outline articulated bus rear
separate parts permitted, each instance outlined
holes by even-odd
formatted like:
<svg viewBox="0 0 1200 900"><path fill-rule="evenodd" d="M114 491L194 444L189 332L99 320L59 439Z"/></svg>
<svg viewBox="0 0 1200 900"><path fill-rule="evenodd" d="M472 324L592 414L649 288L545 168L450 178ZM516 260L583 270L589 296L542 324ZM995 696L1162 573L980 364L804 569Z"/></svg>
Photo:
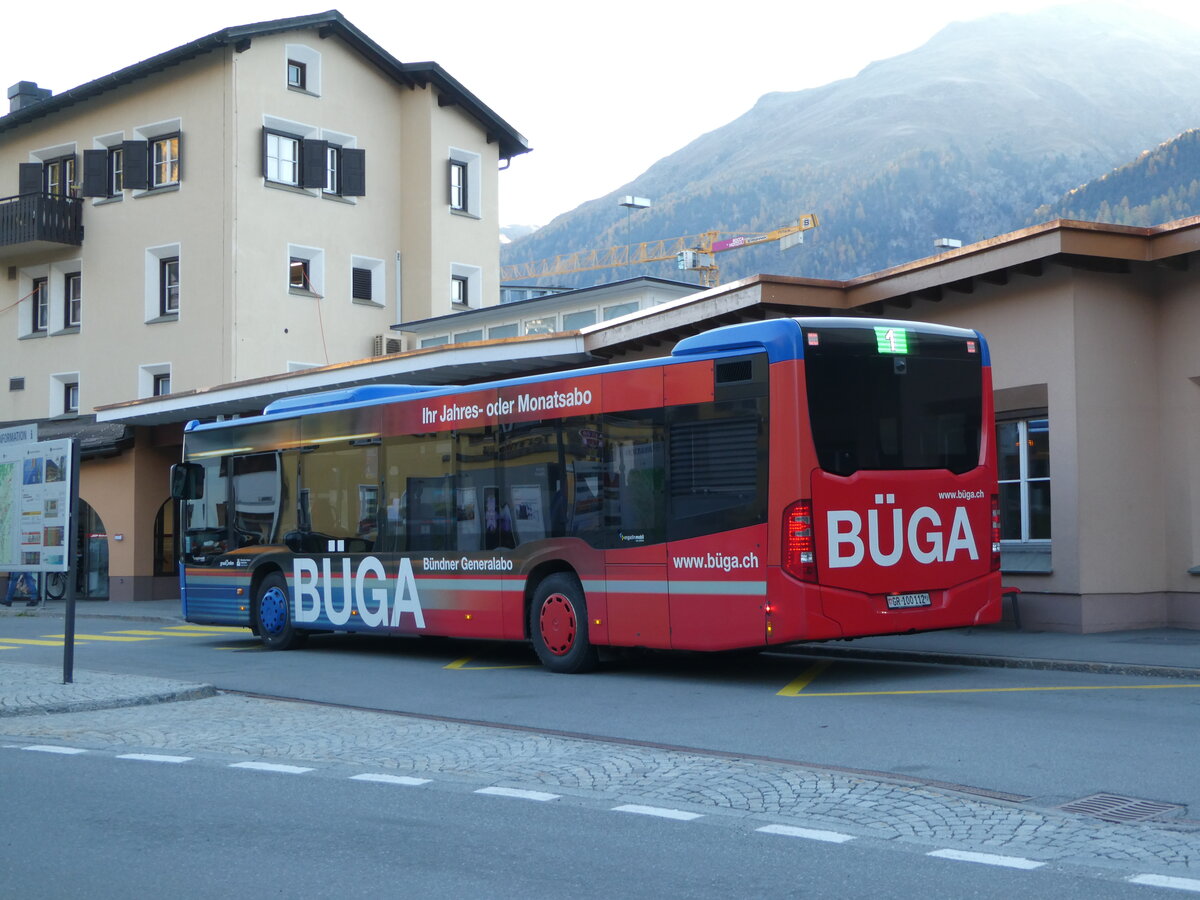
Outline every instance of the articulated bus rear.
<svg viewBox="0 0 1200 900"><path fill-rule="evenodd" d="M829 318L801 320L804 349L792 372L780 372L772 381L783 388L771 406L779 412L783 393L794 389L797 415L790 433L772 435L772 505L784 527L782 566L771 574L769 594L774 600L772 641L807 640L909 632L991 623L1000 619L999 524L990 365L986 343L977 332L918 323ZM788 461L780 457L792 437L796 446ZM786 597L804 597L800 604L785 603Z"/></svg>

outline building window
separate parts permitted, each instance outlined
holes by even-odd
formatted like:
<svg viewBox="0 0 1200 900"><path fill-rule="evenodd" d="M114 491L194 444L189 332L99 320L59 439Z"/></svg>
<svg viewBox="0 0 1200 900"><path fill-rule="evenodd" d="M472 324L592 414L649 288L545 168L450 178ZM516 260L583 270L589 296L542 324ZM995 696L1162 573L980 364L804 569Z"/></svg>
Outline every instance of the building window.
<svg viewBox="0 0 1200 900"><path fill-rule="evenodd" d="M285 63L285 75L286 85L289 90L301 92L312 95L321 95L321 53L306 45L289 43L283 46L283 59Z"/></svg>
<svg viewBox="0 0 1200 900"><path fill-rule="evenodd" d="M178 184L180 180L180 137L178 133L157 138L150 142L150 189L159 188Z"/></svg>
<svg viewBox="0 0 1200 900"><path fill-rule="evenodd" d="M32 314L31 325L31 333L45 333L48 327L49 315L49 285L47 277L32 278L31 305Z"/></svg>
<svg viewBox="0 0 1200 900"><path fill-rule="evenodd" d="M501 325L493 326L488 329L488 335L489 339L515 338L518 334L518 325L514 322Z"/></svg>
<svg viewBox="0 0 1200 900"><path fill-rule="evenodd" d="M639 305L637 301L634 301L603 308L603 320L610 320L630 313L635 312L639 309Z"/></svg>
<svg viewBox="0 0 1200 900"><path fill-rule="evenodd" d="M123 189L123 150L121 146L108 149L107 154L107 174L106 185L108 197L121 196Z"/></svg>
<svg viewBox="0 0 1200 900"><path fill-rule="evenodd" d="M152 386L153 396L163 396L171 393L171 376L169 372L153 375L153 381Z"/></svg>
<svg viewBox="0 0 1200 900"><path fill-rule="evenodd" d="M450 206L452 210L465 211L467 207L467 187L468 177L467 164L451 160L450 165Z"/></svg>
<svg viewBox="0 0 1200 900"><path fill-rule="evenodd" d="M165 316L178 314L180 306L180 262L178 257L167 257L160 260L159 265L159 314Z"/></svg>
<svg viewBox="0 0 1200 900"><path fill-rule="evenodd" d="M79 386L78 381L69 381L63 383L63 414L70 414L78 413L79 407Z"/></svg>
<svg viewBox="0 0 1200 900"><path fill-rule="evenodd" d="M450 298L453 305L463 305L477 308L482 306L483 291L482 274L483 270L479 267L460 263L452 263L450 267L451 280L450 285Z"/></svg>
<svg viewBox="0 0 1200 900"><path fill-rule="evenodd" d="M997 440L1000 488L1001 535L1003 542L1049 542L1051 538L1051 511L1049 439L1048 417L1009 420L997 423Z"/></svg>
<svg viewBox="0 0 1200 900"><path fill-rule="evenodd" d="M469 331L459 332L454 334L453 339L454 343L463 343L475 341L479 341L483 339L483 333L482 329L474 329Z"/></svg>
<svg viewBox="0 0 1200 900"><path fill-rule="evenodd" d="M323 189L326 193L341 194L341 148L334 145L327 145L326 150L325 181Z"/></svg>
<svg viewBox="0 0 1200 900"><path fill-rule="evenodd" d="M453 213L477 216L481 216L481 191L482 157L477 154L451 147L449 154L448 167L448 200L449 208Z"/></svg>
<svg viewBox="0 0 1200 900"><path fill-rule="evenodd" d="M324 277L324 251L318 248L289 244L287 248L287 289L290 294L312 296L319 298L323 297L325 292Z"/></svg>
<svg viewBox="0 0 1200 900"><path fill-rule="evenodd" d="M81 323L82 277L80 272L72 272L64 275L64 302L63 306L64 318L64 327L78 327Z"/></svg>
<svg viewBox="0 0 1200 900"><path fill-rule="evenodd" d="M266 132L266 166L265 177L270 181L283 184L300 185L300 155L301 139L296 136L273 132Z"/></svg>
<svg viewBox="0 0 1200 900"><path fill-rule="evenodd" d="M74 154L56 159L43 161L43 189L46 194L62 196L73 195L73 187L75 179L75 170L76 160Z"/></svg>
<svg viewBox="0 0 1200 900"><path fill-rule="evenodd" d="M306 88L306 73L307 67L305 63L295 60L289 59L287 63L287 82L289 87L301 89L302 90Z"/></svg>
<svg viewBox="0 0 1200 900"><path fill-rule="evenodd" d="M311 279L310 274L310 260L291 256L289 264L289 289L310 290Z"/></svg>
<svg viewBox="0 0 1200 900"><path fill-rule="evenodd" d="M577 330L595 324L596 320L596 310L585 310L563 314L563 330L568 331Z"/></svg>

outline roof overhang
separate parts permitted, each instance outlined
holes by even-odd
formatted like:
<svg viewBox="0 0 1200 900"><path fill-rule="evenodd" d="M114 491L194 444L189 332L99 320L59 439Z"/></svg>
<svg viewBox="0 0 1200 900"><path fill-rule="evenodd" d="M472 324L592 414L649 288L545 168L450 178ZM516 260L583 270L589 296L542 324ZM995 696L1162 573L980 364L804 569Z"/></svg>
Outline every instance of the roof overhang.
<svg viewBox="0 0 1200 900"><path fill-rule="evenodd" d="M586 351L582 337L577 332L458 344L332 365L226 384L204 389L97 407L96 421L148 426L215 418L256 414L274 400L313 392L375 384L447 385L472 383L511 376L593 365L604 362Z"/></svg>

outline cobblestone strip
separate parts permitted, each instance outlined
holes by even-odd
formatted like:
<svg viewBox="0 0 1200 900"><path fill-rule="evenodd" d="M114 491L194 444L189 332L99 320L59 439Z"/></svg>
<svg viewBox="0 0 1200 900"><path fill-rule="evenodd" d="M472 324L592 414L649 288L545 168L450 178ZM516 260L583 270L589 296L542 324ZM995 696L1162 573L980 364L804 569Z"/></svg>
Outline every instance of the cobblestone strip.
<svg viewBox="0 0 1200 900"><path fill-rule="evenodd" d="M588 797L593 795L650 806L741 813L793 825L853 832L865 836L1029 858L1044 862L1155 865L1186 875L1200 872L1200 833L1147 824L1112 824L1061 812L988 801L914 785L776 763L739 759L288 702L223 695L193 702L9 720L2 730L32 739L53 739L84 746L245 756L264 761L363 766L380 773L415 778L445 778Z"/></svg>
<svg viewBox="0 0 1200 900"><path fill-rule="evenodd" d="M72 684L62 684L62 670L43 666L0 664L0 718L20 716L42 716L72 711L103 710L120 707L169 703L173 701L200 699L215 696L216 690L210 685L192 684L149 677L110 674L92 671L74 671Z"/></svg>

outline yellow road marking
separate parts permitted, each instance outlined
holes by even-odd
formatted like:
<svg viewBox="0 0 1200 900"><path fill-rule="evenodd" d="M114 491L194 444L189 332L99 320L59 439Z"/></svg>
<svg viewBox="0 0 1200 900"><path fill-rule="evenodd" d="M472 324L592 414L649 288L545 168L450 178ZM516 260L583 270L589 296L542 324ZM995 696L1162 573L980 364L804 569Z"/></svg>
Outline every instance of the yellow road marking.
<svg viewBox="0 0 1200 900"><path fill-rule="evenodd" d="M475 671L505 669L530 668L539 667L535 664L502 665L498 666L470 666L467 664L471 662L472 657L464 657L449 664L443 667L448 669Z"/></svg>
<svg viewBox="0 0 1200 900"><path fill-rule="evenodd" d="M796 696L816 678L833 664L829 661L824 661L815 664L777 693L778 696Z"/></svg>
<svg viewBox="0 0 1200 900"><path fill-rule="evenodd" d="M225 636L225 632L183 632L160 630L122 630L109 633L117 635L130 635L156 637L164 636L187 637Z"/></svg>
<svg viewBox="0 0 1200 900"><path fill-rule="evenodd" d="M59 647L63 646L64 640L58 640L21 639L13 638L0 638L0 643L39 646L48 646Z"/></svg>
<svg viewBox="0 0 1200 900"><path fill-rule="evenodd" d="M1200 688L1200 683L1184 683L1179 684L1129 685L1029 687L943 689L876 691L823 692L812 692L802 693L798 690L787 693L792 685L778 693L782 696L829 697L939 694L996 693L1015 692L1093 691L1114 690L1134 690L1192 688Z"/></svg>
<svg viewBox="0 0 1200 900"><path fill-rule="evenodd" d="M213 633L226 634L232 632L250 631L248 627L240 626L189 625L167 626L165 627L172 632L205 633Z"/></svg>
<svg viewBox="0 0 1200 900"><path fill-rule="evenodd" d="M152 640L152 638L93 634L76 634L74 638L89 640L115 642L132 642ZM66 635L61 634L57 635L44 635L48 638L52 638L65 639Z"/></svg>

